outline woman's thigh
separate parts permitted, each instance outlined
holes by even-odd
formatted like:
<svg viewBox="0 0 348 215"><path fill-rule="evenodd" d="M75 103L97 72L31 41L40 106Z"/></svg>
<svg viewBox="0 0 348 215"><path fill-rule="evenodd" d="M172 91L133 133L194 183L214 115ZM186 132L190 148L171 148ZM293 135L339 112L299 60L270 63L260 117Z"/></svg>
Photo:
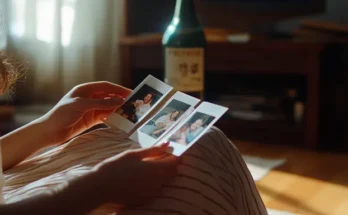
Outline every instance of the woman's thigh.
<svg viewBox="0 0 348 215"><path fill-rule="evenodd" d="M119 214L146 215L144 214L161 215L177 214L190 215L207 214L211 215L238 214L246 215L249 214L267 214L265 207L256 188L255 184L249 171L238 150L222 132L214 126L194 145L183 154L178 169L178 173L172 182L164 186L161 195L156 198L153 202L145 206L130 210L121 211Z"/></svg>
<svg viewBox="0 0 348 215"><path fill-rule="evenodd" d="M213 127L195 144L182 155L177 175L171 183L165 185L160 195L151 203L139 208L119 212L119 214L134 215L167 215L176 214L191 215L206 214L210 215L239 214L267 214L252 177L238 150L220 130ZM64 182L67 175L78 175L88 170L102 160L128 149L140 147L128 139L127 135L116 129L102 129L79 137L51 152L45 153L14 168L6 173L6 185L4 190L5 198L8 202L18 201L24 196L28 197L51 187L60 182ZM91 214L112 214L112 207L101 207ZM32 183L38 180L46 183ZM31 184L31 188L27 189L27 184Z"/></svg>

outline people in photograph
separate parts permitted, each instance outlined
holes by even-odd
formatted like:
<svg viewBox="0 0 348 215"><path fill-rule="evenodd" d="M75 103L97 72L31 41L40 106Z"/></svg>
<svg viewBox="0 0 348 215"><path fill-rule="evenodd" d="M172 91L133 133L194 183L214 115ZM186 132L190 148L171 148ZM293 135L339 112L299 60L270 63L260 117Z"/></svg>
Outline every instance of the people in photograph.
<svg viewBox="0 0 348 215"><path fill-rule="evenodd" d="M186 136L187 126L185 125L183 126L179 129L170 137L169 141L171 141L179 144L186 145L187 145L186 138Z"/></svg>
<svg viewBox="0 0 348 215"><path fill-rule="evenodd" d="M156 138L162 135L168 128L172 126L179 117L181 113L177 110L175 110L167 114L165 114L160 117L152 123L149 123L142 128L141 131Z"/></svg>
<svg viewBox="0 0 348 215"><path fill-rule="evenodd" d="M147 93L143 99L144 100L136 100L134 103L134 105L136 109L135 113L137 120L138 120L145 114L149 111L151 107L151 103L155 95L154 93L150 92L151 93Z"/></svg>
<svg viewBox="0 0 348 215"><path fill-rule="evenodd" d="M186 145L192 142L204 129L204 119L202 118L197 118L191 123L189 123L183 126L176 132L171 136L170 141L181 144Z"/></svg>
<svg viewBox="0 0 348 215"><path fill-rule="evenodd" d="M186 143L188 144L196 138L204 129L203 124L204 126L204 122L202 118L198 118L190 125L186 131Z"/></svg>
<svg viewBox="0 0 348 215"><path fill-rule="evenodd" d="M150 110L151 106L151 102L152 102L155 95L154 93L150 92L151 93L147 93L142 100L140 99L136 100L132 102L128 102L125 104L124 104L122 108L116 112L125 118L130 120L134 122L136 122L146 113Z"/></svg>
<svg viewBox="0 0 348 215"><path fill-rule="evenodd" d="M126 103L116 112L125 118L127 119L131 119L135 112L135 107L133 103L132 102Z"/></svg>
<svg viewBox="0 0 348 215"><path fill-rule="evenodd" d="M153 133L153 135L158 136L159 136L166 131L169 127L173 125L178 118L180 114L180 111L176 110L169 114L165 115L164 115L160 117L155 121L156 129Z"/></svg>

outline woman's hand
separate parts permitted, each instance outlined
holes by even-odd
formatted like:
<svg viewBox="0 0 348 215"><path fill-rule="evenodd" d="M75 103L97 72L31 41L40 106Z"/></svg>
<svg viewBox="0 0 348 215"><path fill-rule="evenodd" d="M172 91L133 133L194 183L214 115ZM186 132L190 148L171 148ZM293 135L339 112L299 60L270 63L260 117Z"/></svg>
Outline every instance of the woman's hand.
<svg viewBox="0 0 348 215"><path fill-rule="evenodd" d="M131 93L131 90L118 85L107 82L93 82L76 86L61 99L54 108L47 113L42 119L44 122L46 131L52 144L62 143L72 138L86 130L94 126L103 122L106 118L108 116L115 111L115 109L121 105L126 97Z"/></svg>
<svg viewBox="0 0 348 215"><path fill-rule="evenodd" d="M102 162L95 167L95 176L93 185L96 195L94 198L100 197L104 203L115 203L121 207L130 206L134 206L145 203L152 200L160 192L162 185L168 182L177 173L176 168L178 161L177 157L169 155L165 152L168 149L169 143L166 144L145 149L139 149L127 151Z"/></svg>
<svg viewBox="0 0 348 215"><path fill-rule="evenodd" d="M100 163L88 173L80 177L73 177L67 180L65 184L51 189L47 189L39 194L14 203L5 204L0 207L0 214L27 214L29 210L31 214L73 215L80 214L88 214L95 209L106 203L116 203L115 210L125 207L140 205L152 200L160 191L163 184L166 183L176 175L177 158L173 156L169 156L165 152L168 148L168 143L166 145L145 149L130 150Z"/></svg>

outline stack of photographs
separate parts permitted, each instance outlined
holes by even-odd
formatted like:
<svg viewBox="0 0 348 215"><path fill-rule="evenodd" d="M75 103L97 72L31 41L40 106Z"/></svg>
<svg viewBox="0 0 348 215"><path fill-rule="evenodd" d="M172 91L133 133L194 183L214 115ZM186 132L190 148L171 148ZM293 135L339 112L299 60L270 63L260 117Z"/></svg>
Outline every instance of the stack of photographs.
<svg viewBox="0 0 348 215"><path fill-rule="evenodd" d="M119 108L107 119L106 123L111 127L116 127L130 134L130 139L139 143L142 148L150 147L165 142L170 142L171 149L170 153L176 156L180 156L198 140L229 108L207 102L203 102L198 99L178 91L174 95L169 96L173 90L172 87L149 75L145 80L138 85L133 92L125 101L123 105ZM152 111L161 104L165 104L157 111Z"/></svg>

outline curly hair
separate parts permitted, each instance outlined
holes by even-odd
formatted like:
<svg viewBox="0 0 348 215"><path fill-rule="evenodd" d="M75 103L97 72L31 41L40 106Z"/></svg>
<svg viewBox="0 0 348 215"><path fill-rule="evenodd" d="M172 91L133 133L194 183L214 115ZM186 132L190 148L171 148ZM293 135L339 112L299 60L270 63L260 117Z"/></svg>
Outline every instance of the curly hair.
<svg viewBox="0 0 348 215"><path fill-rule="evenodd" d="M5 53L0 51L0 93L4 93L6 91L11 89L16 81L20 76L23 72L20 68L21 67L19 62L18 62L12 57Z"/></svg>

